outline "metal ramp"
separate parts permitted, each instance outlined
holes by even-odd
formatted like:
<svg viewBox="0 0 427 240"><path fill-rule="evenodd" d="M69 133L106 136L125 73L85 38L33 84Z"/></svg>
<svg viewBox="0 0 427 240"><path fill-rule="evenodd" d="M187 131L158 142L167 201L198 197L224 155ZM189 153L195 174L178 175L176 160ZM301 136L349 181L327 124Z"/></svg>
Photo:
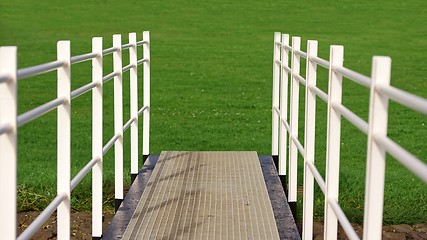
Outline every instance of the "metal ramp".
<svg viewBox="0 0 427 240"><path fill-rule="evenodd" d="M162 152L157 164L125 233L122 239L279 239L277 228L258 158L256 152Z"/></svg>

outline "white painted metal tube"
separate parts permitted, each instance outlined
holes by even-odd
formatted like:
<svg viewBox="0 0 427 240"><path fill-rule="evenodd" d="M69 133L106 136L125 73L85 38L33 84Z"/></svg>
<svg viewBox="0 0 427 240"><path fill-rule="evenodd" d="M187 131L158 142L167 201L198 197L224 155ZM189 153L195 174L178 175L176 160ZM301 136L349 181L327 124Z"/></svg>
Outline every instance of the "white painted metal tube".
<svg viewBox="0 0 427 240"><path fill-rule="evenodd" d="M302 84L305 86L306 85L306 81L302 76L298 75L294 75L295 79L296 79Z"/></svg>
<svg viewBox="0 0 427 240"><path fill-rule="evenodd" d="M145 106L141 108L138 112L138 116L139 116L146 110L150 108L147 106Z"/></svg>
<svg viewBox="0 0 427 240"><path fill-rule="evenodd" d="M57 195L54 199L39 215L25 230L25 231L21 233L17 239L18 240L24 240L31 239L31 238L42 226L48 219L52 214L52 213L56 211L57 207L62 203L67 196L65 192L61 194Z"/></svg>
<svg viewBox="0 0 427 240"><path fill-rule="evenodd" d="M118 51L118 48L116 47L112 47L107 49L106 49L102 51L102 55L104 56L112 53Z"/></svg>
<svg viewBox="0 0 427 240"><path fill-rule="evenodd" d="M327 103L328 101L328 95L320 89L318 87L310 85L309 87L312 91L316 93L316 95L320 97L323 101Z"/></svg>
<svg viewBox="0 0 427 240"><path fill-rule="evenodd" d="M0 181L1 185L0 190L1 201L0 208L0 231L2 239L9 240L16 239L17 209L17 130L17 79L16 75L17 63L17 47L0 47L0 75L8 76L8 81L0 84L0 94L1 98L0 105L0 123L1 121L0 147L1 151L0 156Z"/></svg>
<svg viewBox="0 0 427 240"><path fill-rule="evenodd" d="M122 72L125 72L131 69L132 68L133 68L137 65L135 64L128 64L130 65L126 65L126 66L122 68Z"/></svg>
<svg viewBox="0 0 427 240"><path fill-rule="evenodd" d="M66 98L57 98L31 110L18 116L17 121L18 127L19 127L33 120L38 117L43 115L58 107L66 102Z"/></svg>
<svg viewBox="0 0 427 240"><path fill-rule="evenodd" d="M135 46L135 44L133 43L127 43L129 44L125 44L121 46L121 49L124 50Z"/></svg>
<svg viewBox="0 0 427 240"><path fill-rule="evenodd" d="M338 203L335 199L330 198L329 200L328 198L328 204L330 205L338 219L340 223L340 224L347 235L348 238L352 240L358 240L360 239L347 218L345 214L342 210Z"/></svg>
<svg viewBox="0 0 427 240"><path fill-rule="evenodd" d="M55 70L63 66L66 62L62 60L58 60L56 61L55 61L26 68L17 70L17 76L18 80L20 80L34 76L38 75Z"/></svg>
<svg viewBox="0 0 427 240"><path fill-rule="evenodd" d="M296 146L298 150L298 151L301 155L301 156L305 157L305 153L304 148L297 137L297 136L292 135L291 137L293 142Z"/></svg>
<svg viewBox="0 0 427 240"><path fill-rule="evenodd" d="M310 169L313 175L316 180L317 183L324 194L326 193L326 185L324 180L320 173L318 171L313 162L309 161L307 161L306 164Z"/></svg>
<svg viewBox="0 0 427 240"><path fill-rule="evenodd" d="M313 61L322 66L323 67L328 69L330 64L330 62L321 58L320 58L316 56L313 56L308 59L312 61Z"/></svg>
<svg viewBox="0 0 427 240"><path fill-rule="evenodd" d="M0 124L0 135L10 132L12 129L12 125L10 124Z"/></svg>
<svg viewBox="0 0 427 240"><path fill-rule="evenodd" d="M89 91L98 85L97 83L93 82L90 83L85 85L71 92L71 99L74 99L83 94Z"/></svg>
<svg viewBox="0 0 427 240"><path fill-rule="evenodd" d="M129 64L134 66L130 70L129 78L130 80L130 87L129 92L130 98L130 122L128 126L124 125L123 132L127 130L128 127L131 127L130 137L131 151L130 155L131 161L131 182L135 176L137 176L139 169L139 161L140 157L139 148L139 138L138 140L139 133L138 124L139 126L138 103L138 76L137 59L138 61L137 52L137 36L135 32L129 34L129 41L133 46L129 50Z"/></svg>
<svg viewBox="0 0 427 240"><path fill-rule="evenodd" d="M65 193L65 198L60 204L57 209L57 232L59 240L66 240L70 238L71 218L71 192L70 187L71 175L71 95L71 82L70 41L59 41L57 44L57 55L58 61L64 58L66 63L61 67L57 69L57 97L65 99L64 103L58 106L57 111L57 194Z"/></svg>
<svg viewBox="0 0 427 240"><path fill-rule="evenodd" d="M141 65L141 64L149 61L150 60L143 58L145 59L141 59L137 61L137 65Z"/></svg>
<svg viewBox="0 0 427 240"><path fill-rule="evenodd" d="M299 82L295 76L300 74L300 56L297 54L295 54L295 50L299 50L301 43L301 37L292 37L292 56L291 67L292 71L291 75L290 104L290 117L289 121L290 129L289 152L289 169L288 202L297 202L297 180L298 150L297 141L293 140L298 138L298 129L299 121L298 123L299 107Z"/></svg>
<svg viewBox="0 0 427 240"><path fill-rule="evenodd" d="M81 181L92 169L95 164L101 159L99 158L95 158L93 159L92 159L80 170L76 176L72 179L70 187L72 192L74 189Z"/></svg>
<svg viewBox="0 0 427 240"><path fill-rule="evenodd" d="M121 34L114 34L113 37L113 46L119 49L113 53L113 67L114 71L119 73L114 77L114 130L118 138L115 142L114 147L115 162L114 167L115 173L114 177L115 181L115 200L122 200L124 195L123 172L123 94L122 63Z"/></svg>
<svg viewBox="0 0 427 240"><path fill-rule="evenodd" d="M273 56L273 67L272 72L273 70L272 89L272 109L274 110L275 107L279 107L280 101L279 102L280 80L280 65L281 67L280 58L280 45L274 43ZM273 110L272 113L272 149L271 156L278 156L279 132L279 118L280 114L276 115ZM281 38L281 32L274 32L274 42L280 42Z"/></svg>
<svg viewBox="0 0 427 240"><path fill-rule="evenodd" d="M103 83L105 83L111 79L119 75L119 72L113 71L112 73L108 74L102 78Z"/></svg>
<svg viewBox="0 0 427 240"><path fill-rule="evenodd" d="M403 165L414 173L418 177L426 183L427 183L427 165L396 143L392 140L386 136L374 135L374 138L377 143L383 147L386 151Z"/></svg>
<svg viewBox="0 0 427 240"><path fill-rule="evenodd" d="M290 128L289 124L284 120L286 119L281 119L282 124L284 125L286 130L287 130L287 131L289 135L291 131Z"/></svg>
<svg viewBox="0 0 427 240"><path fill-rule="evenodd" d="M103 203L103 55L102 53L103 45L101 37L94 37L92 40L92 52L97 53L99 57L92 59L92 82L98 85L92 89L92 159L99 159L93 167L92 170L92 237L102 237L102 217L103 211L102 207Z"/></svg>
<svg viewBox="0 0 427 240"><path fill-rule="evenodd" d="M141 46L141 45L149 43L147 42L149 41L141 40L143 41L138 41L137 44L137 46Z"/></svg>
<svg viewBox="0 0 427 240"><path fill-rule="evenodd" d="M276 106L274 109L280 117L279 126L279 147L278 172L280 176L286 176L287 172L287 162L288 150L287 152L288 144L288 132L285 127L281 120L287 121L288 106L288 102L289 90L288 91L289 74L292 71L285 71L285 68L290 69L288 66L289 62L289 51L284 48L280 48L281 52L280 65L280 76L279 80L280 84L279 100L280 104L280 110L279 112ZM281 39L282 43L289 45L289 34L282 34ZM286 183L282 183L283 186L286 186ZM282 178L286 180L286 177Z"/></svg>
<svg viewBox="0 0 427 240"><path fill-rule="evenodd" d="M282 69L286 71L286 72L290 74L292 71L288 66L284 65L282 65Z"/></svg>
<svg viewBox="0 0 427 240"><path fill-rule="evenodd" d="M372 78L370 92L369 119L368 141L367 146L365 191L363 239L381 239L382 235L382 227L384 196L385 173L386 167L386 151L375 141L375 137L383 136L386 137L388 128L388 109L389 101L388 96L381 94L375 89L378 84L389 85L391 76L391 59L388 57L374 57L372 67Z"/></svg>
<svg viewBox="0 0 427 240"><path fill-rule="evenodd" d="M340 150L341 144L341 115L332 106L332 102L336 102L340 104L342 100L342 75L332 70L333 67L342 66L344 58L344 46L330 46L330 54L329 83L328 100L327 135L326 164L326 172L325 177L326 183L325 206L325 222L324 239L337 239L337 217L334 213L332 208L327 202L329 198L338 199L339 193Z"/></svg>
<svg viewBox="0 0 427 240"><path fill-rule="evenodd" d="M281 111L279 110L277 106L275 106L273 107L274 113L275 111L277 115L278 113L279 117L281 115Z"/></svg>
<svg viewBox="0 0 427 240"><path fill-rule="evenodd" d="M333 102L332 103L332 107L340 113L349 121L360 130L367 135L368 133L368 129L369 127L367 122L358 116L346 107L339 103Z"/></svg>
<svg viewBox="0 0 427 240"><path fill-rule="evenodd" d="M427 115L427 99L412 94L396 88L392 86L387 86L379 84L376 88L380 93L385 94L391 99L396 102L414 110L424 114Z"/></svg>
<svg viewBox="0 0 427 240"><path fill-rule="evenodd" d="M368 88L370 88L371 82L371 78L347 68L343 67L333 67L333 70L336 72L341 74L345 77L359 84Z"/></svg>
<svg viewBox="0 0 427 240"><path fill-rule="evenodd" d="M4 83L10 80L11 78L11 76L6 74L1 74L0 77L0 84L3 83Z"/></svg>
<svg viewBox="0 0 427 240"><path fill-rule="evenodd" d="M102 152L104 156L113 145L117 140L119 138L119 134L118 136L117 134L113 136L107 143L107 144L103 147Z"/></svg>
<svg viewBox="0 0 427 240"><path fill-rule="evenodd" d="M130 126L136 119L137 118L132 118L130 119L129 119L123 127L123 132L126 132L127 130Z"/></svg>
<svg viewBox="0 0 427 240"><path fill-rule="evenodd" d="M309 168L309 163L314 164L315 154L315 136L316 114L316 93L309 86L316 86L317 82L317 65L311 61L306 61L306 76L305 99L305 103L304 148L305 152L304 157L303 195L303 220L302 239L311 239L313 235L314 195L314 175ZM312 56L317 56L318 45L316 41L307 41L307 54L308 58Z"/></svg>
<svg viewBox="0 0 427 240"><path fill-rule="evenodd" d="M307 58L307 54L304 52L298 49L297 49L293 51L295 52L294 53L299 55L300 57Z"/></svg>
<svg viewBox="0 0 427 240"><path fill-rule="evenodd" d="M144 156L148 156L150 152L149 146L150 132L150 111L151 113L150 104L150 77L151 73L150 66L150 33L147 31L143 31L143 40L147 42L143 46L143 58L148 60L143 63L143 105L148 107L144 112L143 119L143 136L142 151Z"/></svg>
<svg viewBox="0 0 427 240"><path fill-rule="evenodd" d="M98 56L98 54L94 53L85 53L87 54L83 54L71 57L71 64L79 63L82 62L93 59L94 58Z"/></svg>
<svg viewBox="0 0 427 240"><path fill-rule="evenodd" d="M283 44L282 48L283 46L283 48L289 50L287 51L292 51L292 47L287 44Z"/></svg>

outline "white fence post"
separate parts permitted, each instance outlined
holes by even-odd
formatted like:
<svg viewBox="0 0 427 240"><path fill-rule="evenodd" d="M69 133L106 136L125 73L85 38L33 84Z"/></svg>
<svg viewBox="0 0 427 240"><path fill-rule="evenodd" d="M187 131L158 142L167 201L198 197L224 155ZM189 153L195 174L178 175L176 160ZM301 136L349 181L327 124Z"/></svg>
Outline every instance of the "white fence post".
<svg viewBox="0 0 427 240"><path fill-rule="evenodd" d="M57 113L57 176L57 194L60 195L65 193L66 196L62 202L58 207L57 212L58 239L70 239L70 185L71 177L70 179L71 163L70 164L71 156L71 82L70 78L71 76L70 71L71 67L70 58L70 41L59 41L57 45L57 57L59 61L66 61L65 65L57 69L58 80L57 87L57 97L66 99L62 105L58 106Z"/></svg>
<svg viewBox="0 0 427 240"><path fill-rule="evenodd" d="M298 122L299 100L299 83L295 75L300 75L300 56L293 51L300 50L300 45L301 41L300 37L292 37L292 49L291 76L290 114L290 129L291 129L289 142L290 146L289 153L289 183L288 202L294 217L296 220L297 196L297 166L298 150L296 145L292 138L298 138Z"/></svg>
<svg viewBox="0 0 427 240"><path fill-rule="evenodd" d="M103 192L103 79L103 57L102 53L103 49L102 37L94 37L92 40L92 52L98 54L98 57L92 59L92 82L97 83L96 87L92 89L92 158L98 160L92 171L92 239L101 239L102 233L102 214Z"/></svg>
<svg viewBox="0 0 427 240"><path fill-rule="evenodd" d="M278 148L279 138L278 140L279 115L276 113L275 108L279 109L279 95L280 81L279 83L280 75L280 69L281 67L279 62L280 60L280 45L276 44L276 42L280 42L281 34L280 32L274 32L274 42L273 65L273 81L272 104L272 156L274 161L278 166Z"/></svg>
<svg viewBox="0 0 427 240"><path fill-rule="evenodd" d="M0 123L8 125L8 131L0 135L0 184L0 197L1 201L0 206L0 232L3 239L8 240L16 239L17 207L17 126L17 79L16 75L17 69L17 47L0 47L0 75L5 75L9 78L7 82L0 83Z"/></svg>
<svg viewBox="0 0 427 240"><path fill-rule="evenodd" d="M328 102L327 139L326 166L326 182L325 205L325 224L324 239L337 239L337 218L329 202L329 198L338 202L339 186L340 151L341 116L339 112L334 109L333 104L341 104L342 94L342 75L334 71L334 67L339 67L343 66L343 60L344 50L343 46L331 46L330 51L329 81Z"/></svg>
<svg viewBox="0 0 427 240"><path fill-rule="evenodd" d="M150 121L150 111L151 113L150 104L150 62L151 64L150 55L150 35L149 31L143 31L143 39L146 43L143 46L143 59L147 59L143 64L143 104L146 109L143 116L143 156L145 160L148 156L150 151L149 148L149 143Z"/></svg>
<svg viewBox="0 0 427 240"><path fill-rule="evenodd" d="M307 45L306 79L305 104L305 130L304 145L305 153L304 166L303 209L303 228L302 239L312 239L313 233L313 212L314 190L314 177L307 164L308 161L314 163L315 151L315 132L316 110L316 94L310 88L310 86L316 86L317 70L317 64L309 59L312 57L317 57L317 50L318 48L317 41L312 41L308 40Z"/></svg>
<svg viewBox="0 0 427 240"><path fill-rule="evenodd" d="M131 156L130 154L131 160L131 184L138 174L138 165L139 159L138 144L138 80L137 75L138 71L137 64L137 48L136 33L129 33L129 43L133 45L129 48L129 52L130 64L134 66L130 70L130 118L134 120L130 127L131 133Z"/></svg>
<svg viewBox="0 0 427 240"><path fill-rule="evenodd" d="M288 67L289 63L289 50L281 45L281 63L280 70L281 68L280 91L280 112L281 114L279 124L279 153L278 166L278 171L281 182L284 189L286 192L286 183L287 145L287 140L288 136L287 131L282 120L287 122L288 106L288 73L283 66ZM282 34L282 41L281 41L283 45L289 45L289 34ZM274 108L273 111L274 114Z"/></svg>
<svg viewBox="0 0 427 240"><path fill-rule="evenodd" d="M384 149L375 141L375 137L380 136L387 136L388 116L388 105L389 99L387 95L379 93L376 89L377 85L389 86L390 82L391 68L391 59L388 57L374 57L373 60L370 95L369 129L368 134L367 166L366 171L366 183L364 213L364 239L381 239L382 235L383 201L384 203L384 183L386 159L386 154Z"/></svg>
<svg viewBox="0 0 427 240"><path fill-rule="evenodd" d="M116 33L113 37L113 47L118 49L113 54L113 64L114 72L118 73L114 78L114 124L115 134L119 136L117 140L114 145L115 145L115 211L117 211L120 205L123 200L123 95L122 72L122 60L121 39L121 35Z"/></svg>

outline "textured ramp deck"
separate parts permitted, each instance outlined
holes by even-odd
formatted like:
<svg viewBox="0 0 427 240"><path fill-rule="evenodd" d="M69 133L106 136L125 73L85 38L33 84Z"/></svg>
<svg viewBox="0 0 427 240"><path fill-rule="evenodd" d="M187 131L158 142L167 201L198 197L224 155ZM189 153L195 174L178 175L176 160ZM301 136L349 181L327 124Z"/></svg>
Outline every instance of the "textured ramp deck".
<svg viewBox="0 0 427 240"><path fill-rule="evenodd" d="M277 228L258 158L256 152L162 152L157 164L125 233L122 239L279 239Z"/></svg>

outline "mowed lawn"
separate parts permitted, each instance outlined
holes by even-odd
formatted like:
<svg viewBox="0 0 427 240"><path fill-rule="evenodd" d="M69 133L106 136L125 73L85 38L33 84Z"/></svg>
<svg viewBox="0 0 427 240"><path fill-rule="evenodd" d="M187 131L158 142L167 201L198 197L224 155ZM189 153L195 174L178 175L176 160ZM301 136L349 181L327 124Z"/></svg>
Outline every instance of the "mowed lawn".
<svg viewBox="0 0 427 240"><path fill-rule="evenodd" d="M163 150L255 150L261 155L271 155L271 99L273 32L278 31L302 37L302 47L305 51L306 40L315 39L319 41L319 56L328 60L330 44L345 45L345 66L370 76L372 55L392 56L392 85L427 98L427 62L425 56L427 52L427 1L314 1L268 1L236 0L196 1L180 0L112 1L108 0L42 1L16 0L0 2L0 45L18 45L18 58L20 68L55 60L57 40L71 40L72 54L77 55L91 51L91 37L104 36L104 48L111 47L112 35L121 32L123 43L127 43L127 33L136 31L140 41L144 30L151 31L152 104L151 153L158 154ZM56 195L56 111L19 128L19 148L18 173L20 210L40 210ZM387 165L384 216L384 223L427 223L427 187L392 158L388 158ZM352 222L363 221L366 144L366 136L343 119L340 188L340 204ZM427 129L425 116L391 103L390 109L389 136L423 160L427 159L426 140ZM91 95L87 94L72 102L72 165L73 177L91 158ZM19 114L56 97L55 72L19 82ZM345 79L343 103L367 121L369 91ZM324 176L326 136L326 105L318 100L316 163ZM91 180L89 175L72 193L73 210L91 211ZM111 212L113 200L114 148L104 158L105 210ZM104 129L104 143L113 135L112 81L104 87ZM91 81L90 63L83 63L72 67L72 88L75 89ZM322 217L324 202L320 190L316 188L315 214L318 219ZM327 92L327 71L319 69L318 85ZM129 118L127 73L124 77L125 93L124 120ZM129 159L129 133L125 133L125 159ZM111 68L111 57L106 57L104 63L106 67L104 74L108 74ZM302 136L304 116L302 107L300 114L300 136ZM125 167L126 184L129 185L129 164L126 160ZM300 158L299 175L302 183L302 159ZM304 63L301 72L305 76Z"/></svg>

